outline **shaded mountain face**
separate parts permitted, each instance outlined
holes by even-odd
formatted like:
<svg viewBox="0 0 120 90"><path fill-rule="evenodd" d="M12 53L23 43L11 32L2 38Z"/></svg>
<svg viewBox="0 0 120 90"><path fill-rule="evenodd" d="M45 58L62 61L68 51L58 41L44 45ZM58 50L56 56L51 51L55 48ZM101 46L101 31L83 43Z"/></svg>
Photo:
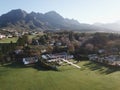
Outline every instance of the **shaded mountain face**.
<svg viewBox="0 0 120 90"><path fill-rule="evenodd" d="M9 24L15 24L19 21L24 20L25 16L26 18L27 13L24 11L20 9L16 9L18 10L13 10L7 13L8 14L3 14L0 18L0 26L3 27L7 26Z"/></svg>
<svg viewBox="0 0 120 90"><path fill-rule="evenodd" d="M29 13L26 12L26 11L19 9L15 9L17 10L13 10L7 13L2 15L1 17L0 15L0 28L6 27L9 28L15 28L17 31L17 29L26 30L62 30L60 29L67 30L81 30L90 31L88 30L94 31L99 30L101 29L97 27L92 25L79 23L77 20L65 18L58 14L57 12L53 11L48 12L44 14L40 13L33 12Z"/></svg>

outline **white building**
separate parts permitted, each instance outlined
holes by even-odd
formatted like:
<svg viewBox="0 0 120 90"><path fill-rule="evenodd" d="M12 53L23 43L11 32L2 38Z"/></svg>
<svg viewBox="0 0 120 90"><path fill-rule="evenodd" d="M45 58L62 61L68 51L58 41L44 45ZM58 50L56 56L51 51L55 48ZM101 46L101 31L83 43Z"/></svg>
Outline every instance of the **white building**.
<svg viewBox="0 0 120 90"><path fill-rule="evenodd" d="M0 39L5 38L7 36L3 35L0 35Z"/></svg>
<svg viewBox="0 0 120 90"><path fill-rule="evenodd" d="M36 57L25 57L27 58L23 58L23 62L25 65L30 64L32 64L38 62L38 58Z"/></svg>
<svg viewBox="0 0 120 90"><path fill-rule="evenodd" d="M95 54L90 54L92 55L88 55L89 60L98 62L103 63L107 63L105 64L116 66L120 66L120 55L114 55L104 56L102 57Z"/></svg>

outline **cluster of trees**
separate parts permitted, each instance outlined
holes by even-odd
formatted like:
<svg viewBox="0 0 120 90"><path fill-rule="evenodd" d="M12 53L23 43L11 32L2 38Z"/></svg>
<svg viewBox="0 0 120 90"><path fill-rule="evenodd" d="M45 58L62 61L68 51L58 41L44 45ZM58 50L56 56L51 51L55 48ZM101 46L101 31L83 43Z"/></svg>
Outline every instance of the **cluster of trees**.
<svg viewBox="0 0 120 90"><path fill-rule="evenodd" d="M27 35L23 35L21 38L20 36L16 43L13 43L12 41L9 43L0 43L0 60L1 64L3 64L7 62L8 60L7 59L8 57L12 59L10 60L12 60L14 50L15 50L17 46L25 46L25 45L30 43L30 41Z"/></svg>
<svg viewBox="0 0 120 90"><path fill-rule="evenodd" d="M0 44L0 61L6 55L15 50L16 46L22 46L25 54L28 55L35 55L33 54L39 55L41 54L40 50L42 50L42 47L40 46L44 46L46 49L48 53L69 52L67 53L74 54L76 58L80 58L85 57L85 55L91 54L93 53L97 53L99 49L112 50L111 48L116 48L120 50L120 36L119 34L109 33L83 33L68 31L60 31L62 32L57 32L47 33L47 32L43 35L36 38L30 39L29 39L28 35L24 35L18 39L16 43L10 42L12 43L6 44ZM32 45L32 49L31 47ZM36 47L37 45L37 49Z"/></svg>
<svg viewBox="0 0 120 90"><path fill-rule="evenodd" d="M3 64L8 61L6 60L7 56L9 56L10 52L12 52L15 48L16 44L12 42L8 43L0 43L0 63Z"/></svg>
<svg viewBox="0 0 120 90"><path fill-rule="evenodd" d="M99 49L105 49L107 50L111 48L116 48L120 49L120 36L119 34L109 33L81 33L69 31L63 31L61 32L47 33L47 37L49 38L42 40L44 39L39 39L40 42L46 42L51 41L53 40L57 42L62 42L60 43L64 46L67 46L67 50L66 48L61 48L61 46L54 46L53 49L54 52L61 51L66 51L73 54L84 54L84 55L93 53L97 53ZM43 35L42 38L44 37Z"/></svg>

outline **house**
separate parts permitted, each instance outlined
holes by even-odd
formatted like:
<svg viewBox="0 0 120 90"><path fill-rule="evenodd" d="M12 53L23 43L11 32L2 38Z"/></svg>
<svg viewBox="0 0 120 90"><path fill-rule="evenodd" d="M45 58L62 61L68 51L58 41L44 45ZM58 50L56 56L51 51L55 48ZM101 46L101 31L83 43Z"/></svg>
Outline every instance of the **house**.
<svg viewBox="0 0 120 90"><path fill-rule="evenodd" d="M105 60L109 65L120 66L120 56L118 55L111 55L107 57L106 56Z"/></svg>
<svg viewBox="0 0 120 90"><path fill-rule="evenodd" d="M6 36L8 37L6 38L10 38L14 37L10 34Z"/></svg>
<svg viewBox="0 0 120 90"><path fill-rule="evenodd" d="M64 52L64 53L50 54L42 55L43 60L47 63L52 63L52 65L60 65L64 62L70 65L74 66L78 68L82 68L81 67L77 65L72 62L71 62L67 59L72 59L73 57L73 55L68 55L68 54Z"/></svg>
<svg viewBox="0 0 120 90"><path fill-rule="evenodd" d="M5 38L7 36L3 35L0 35L0 39Z"/></svg>
<svg viewBox="0 0 120 90"><path fill-rule="evenodd" d="M55 42L56 41L53 40L49 41L49 45L54 46Z"/></svg>
<svg viewBox="0 0 120 90"><path fill-rule="evenodd" d="M98 55L96 54L92 54L88 55L89 60L93 60L94 61L98 60Z"/></svg>
<svg viewBox="0 0 120 90"><path fill-rule="evenodd" d="M61 46L63 44L59 41L57 41L53 44L55 44L55 46Z"/></svg>
<svg viewBox="0 0 120 90"><path fill-rule="evenodd" d="M69 60L67 59L71 59L75 57L73 55L69 55L65 52L62 53L50 54L42 55L42 58L47 60L48 58L49 60L52 59L63 58Z"/></svg>
<svg viewBox="0 0 120 90"><path fill-rule="evenodd" d="M92 55L88 55L89 60L97 62L103 63L114 66L120 66L120 56L119 55L115 55L103 56L99 56L95 54L90 54Z"/></svg>
<svg viewBox="0 0 120 90"><path fill-rule="evenodd" d="M97 52L101 54L105 52L105 50L104 49L99 49L101 50L97 50L99 51Z"/></svg>
<svg viewBox="0 0 120 90"><path fill-rule="evenodd" d="M26 65L30 64L34 64L34 63L38 62L38 57L25 57L27 58L23 58L23 63Z"/></svg>
<svg viewBox="0 0 120 90"><path fill-rule="evenodd" d="M41 53L45 53L47 50L46 49L42 49L41 52Z"/></svg>

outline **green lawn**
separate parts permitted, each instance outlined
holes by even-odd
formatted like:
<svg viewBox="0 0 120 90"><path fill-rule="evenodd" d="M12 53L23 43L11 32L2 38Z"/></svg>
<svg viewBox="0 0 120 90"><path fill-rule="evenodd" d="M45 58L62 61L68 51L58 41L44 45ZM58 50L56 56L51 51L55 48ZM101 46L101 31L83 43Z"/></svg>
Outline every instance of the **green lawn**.
<svg viewBox="0 0 120 90"><path fill-rule="evenodd" d="M12 37L14 38L5 38L0 40L0 43L10 43L12 41L14 44L16 42L18 38L16 37Z"/></svg>
<svg viewBox="0 0 120 90"><path fill-rule="evenodd" d="M29 39L35 38L38 34L36 35L29 35Z"/></svg>
<svg viewBox="0 0 120 90"><path fill-rule="evenodd" d="M15 44L18 39L18 37L14 37L12 38L6 38L0 39L0 43L10 43L12 40L13 44L14 42ZM37 36L38 35L29 35L29 39L31 39Z"/></svg>
<svg viewBox="0 0 120 90"><path fill-rule="evenodd" d="M0 90L120 90L120 69L111 68L105 67L99 64L92 63L88 61L83 61L78 64L78 65L82 67L81 69L78 69L72 66L70 66L68 65L59 67L59 71L46 71L40 70L30 67L25 68L21 67L5 66L0 66Z"/></svg>

